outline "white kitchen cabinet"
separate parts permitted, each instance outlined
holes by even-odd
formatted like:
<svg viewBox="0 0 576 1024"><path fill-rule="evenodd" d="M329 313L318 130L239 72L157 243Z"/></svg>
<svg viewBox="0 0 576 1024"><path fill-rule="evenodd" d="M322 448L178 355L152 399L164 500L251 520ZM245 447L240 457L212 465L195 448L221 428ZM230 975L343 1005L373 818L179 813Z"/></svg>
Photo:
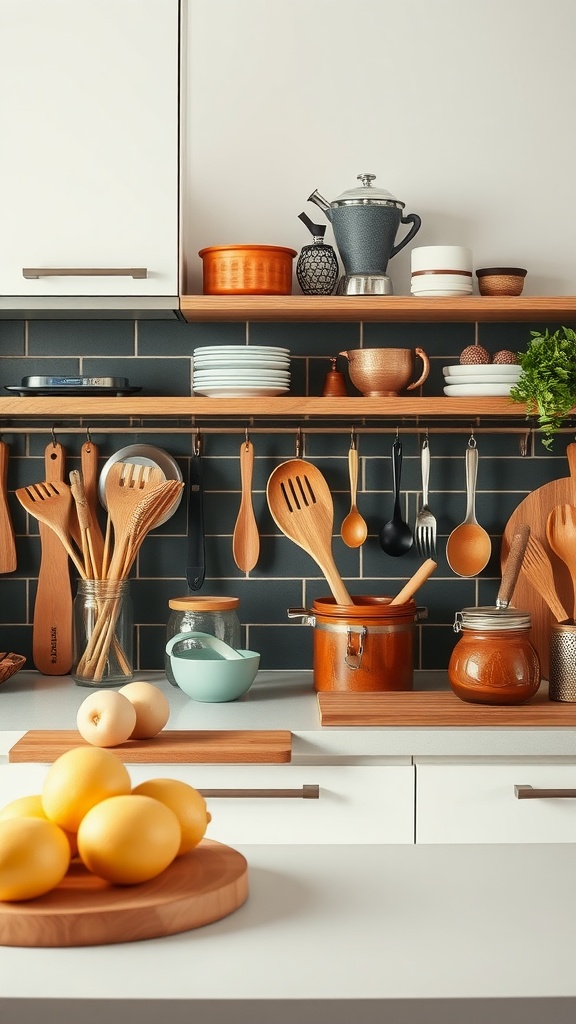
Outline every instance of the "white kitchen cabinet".
<svg viewBox="0 0 576 1024"><path fill-rule="evenodd" d="M237 796L206 796L212 818L207 836L225 844L258 843L303 844L312 843L361 844L412 844L414 840L414 770L410 764L369 766L281 765L138 765L129 764L128 768L134 785L146 779L162 777L182 780L201 790L216 789L241 791ZM19 796L40 792L46 772L46 765L20 763L0 766L0 806ZM284 790L302 790L303 786L318 788L318 797L282 796ZM266 796L250 795L250 791L265 789L272 794Z"/></svg>
<svg viewBox="0 0 576 1024"><path fill-rule="evenodd" d="M0 90L2 97L2 164L0 170L0 222L3 230L0 251L0 296L37 298L41 305L55 296L178 296L178 144L179 0L0 0Z"/></svg>
<svg viewBox="0 0 576 1024"><path fill-rule="evenodd" d="M470 763L463 760L440 763L416 760L416 842L421 844L434 843L576 843L576 764L521 761L510 763ZM518 786L531 786L534 798L519 799L514 789ZM538 794L539 790L561 791L559 795Z"/></svg>

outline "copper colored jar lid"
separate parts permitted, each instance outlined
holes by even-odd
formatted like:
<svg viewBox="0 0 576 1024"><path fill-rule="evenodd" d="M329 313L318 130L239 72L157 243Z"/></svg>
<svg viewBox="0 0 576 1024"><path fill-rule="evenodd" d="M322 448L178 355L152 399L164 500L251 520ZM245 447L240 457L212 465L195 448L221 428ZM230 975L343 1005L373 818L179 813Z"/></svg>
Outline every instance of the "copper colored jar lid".
<svg viewBox="0 0 576 1024"><path fill-rule="evenodd" d="M168 600L169 607L173 610L182 611L222 611L236 609L239 604L239 598L235 597L228 597L206 596L201 597L189 596L181 597Z"/></svg>

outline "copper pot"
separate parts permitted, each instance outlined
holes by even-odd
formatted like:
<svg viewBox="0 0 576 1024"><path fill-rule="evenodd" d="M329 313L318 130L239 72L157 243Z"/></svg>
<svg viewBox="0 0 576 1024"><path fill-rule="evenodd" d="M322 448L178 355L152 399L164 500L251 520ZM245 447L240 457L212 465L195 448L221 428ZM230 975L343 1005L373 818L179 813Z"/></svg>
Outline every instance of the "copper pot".
<svg viewBox="0 0 576 1024"><path fill-rule="evenodd" d="M292 269L293 259L297 254L295 250L285 247L265 245L227 245L207 247L198 252L203 261L203 294L221 295L248 294L278 295L291 294L292 286Z"/></svg>

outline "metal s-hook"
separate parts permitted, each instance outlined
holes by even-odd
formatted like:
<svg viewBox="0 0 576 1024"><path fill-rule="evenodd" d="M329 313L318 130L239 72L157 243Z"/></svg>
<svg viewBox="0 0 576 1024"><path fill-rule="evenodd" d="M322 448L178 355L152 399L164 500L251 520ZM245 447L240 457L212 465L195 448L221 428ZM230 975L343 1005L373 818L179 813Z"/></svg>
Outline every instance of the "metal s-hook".
<svg viewBox="0 0 576 1024"><path fill-rule="evenodd" d="M55 425L53 425L51 429L51 434L53 447L57 447L57 443L58 445L55 429Z"/></svg>
<svg viewBox="0 0 576 1024"><path fill-rule="evenodd" d="M202 440L199 429L196 433L193 446L193 454L198 457L202 454Z"/></svg>
<svg viewBox="0 0 576 1024"><path fill-rule="evenodd" d="M357 446L356 441L355 432L355 428L356 427L352 426L350 436L350 449L355 450Z"/></svg>
<svg viewBox="0 0 576 1024"><path fill-rule="evenodd" d="M302 454L302 431L301 427L298 427L297 430L295 442L295 450L296 458L300 458Z"/></svg>
<svg viewBox="0 0 576 1024"><path fill-rule="evenodd" d="M88 425L86 428L86 440L88 444L92 444L92 440L90 427Z"/></svg>
<svg viewBox="0 0 576 1024"><path fill-rule="evenodd" d="M519 449L521 457L526 457L530 452L530 446L532 434L530 429L526 431L524 436L519 438Z"/></svg>
<svg viewBox="0 0 576 1024"><path fill-rule="evenodd" d="M248 450L250 442L249 431L249 429L247 425L245 428L245 449Z"/></svg>

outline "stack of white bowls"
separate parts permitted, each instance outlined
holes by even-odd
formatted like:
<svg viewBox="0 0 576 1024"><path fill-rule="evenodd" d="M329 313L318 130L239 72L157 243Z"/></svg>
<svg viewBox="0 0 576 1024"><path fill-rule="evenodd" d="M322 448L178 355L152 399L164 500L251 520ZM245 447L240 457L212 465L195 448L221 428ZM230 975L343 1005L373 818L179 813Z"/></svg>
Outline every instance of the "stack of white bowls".
<svg viewBox="0 0 576 1024"><path fill-rule="evenodd" d="M444 394L451 397L486 396L508 396L511 388L518 382L521 371L521 366L514 364L503 364L491 363L489 364L459 364L443 367L445 383Z"/></svg>
<svg viewBox="0 0 576 1024"><path fill-rule="evenodd" d="M471 294L473 290L472 267L472 250L462 246L442 245L415 247L411 253L411 291L413 295L422 297L445 296L463 296Z"/></svg>
<svg viewBox="0 0 576 1024"><path fill-rule="evenodd" d="M193 393L216 398L233 397L251 397L281 395L290 391L290 354L288 348L246 345L199 346L193 352Z"/></svg>

